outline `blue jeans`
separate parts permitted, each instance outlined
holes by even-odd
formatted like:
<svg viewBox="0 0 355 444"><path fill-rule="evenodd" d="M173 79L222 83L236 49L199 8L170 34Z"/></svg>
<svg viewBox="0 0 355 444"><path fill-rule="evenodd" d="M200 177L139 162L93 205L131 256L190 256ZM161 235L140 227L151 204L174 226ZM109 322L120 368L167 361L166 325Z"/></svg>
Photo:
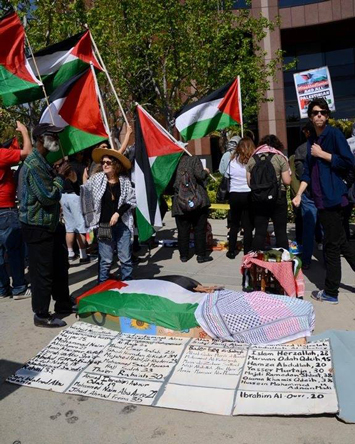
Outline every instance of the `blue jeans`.
<svg viewBox="0 0 355 444"><path fill-rule="evenodd" d="M12 280L12 294L17 295L25 292L27 285L24 276L24 245L18 214L16 209L0 209L0 295L4 296L10 293L10 279L6 268L5 259L5 254L6 252Z"/></svg>
<svg viewBox="0 0 355 444"><path fill-rule="evenodd" d="M108 240L106 239L99 239L98 245L99 247L99 274L98 279L99 283L103 282L109 279L110 270L112 265L115 248L117 248L117 255L121 265L121 279L126 280L133 279L131 277L133 269L131 257L131 234L129 229L123 222L119 222L114 226L112 228L112 239Z"/></svg>
<svg viewBox="0 0 355 444"><path fill-rule="evenodd" d="M302 213L303 223L302 262L305 264L310 264L313 253L314 237L316 237L317 242L322 242L322 235L319 223L317 225L318 211L313 200L308 197L304 194L302 194L301 201L301 209Z"/></svg>

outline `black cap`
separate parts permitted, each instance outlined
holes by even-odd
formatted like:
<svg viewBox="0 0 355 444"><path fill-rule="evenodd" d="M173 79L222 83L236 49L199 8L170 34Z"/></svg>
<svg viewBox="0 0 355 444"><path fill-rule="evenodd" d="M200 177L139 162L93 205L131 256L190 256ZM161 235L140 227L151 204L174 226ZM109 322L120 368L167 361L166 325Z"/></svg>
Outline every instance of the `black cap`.
<svg viewBox="0 0 355 444"><path fill-rule="evenodd" d="M40 136L44 135L45 134L55 134L61 132L65 128L61 128L53 125L49 123L39 123L34 129L32 133L32 135L35 140Z"/></svg>

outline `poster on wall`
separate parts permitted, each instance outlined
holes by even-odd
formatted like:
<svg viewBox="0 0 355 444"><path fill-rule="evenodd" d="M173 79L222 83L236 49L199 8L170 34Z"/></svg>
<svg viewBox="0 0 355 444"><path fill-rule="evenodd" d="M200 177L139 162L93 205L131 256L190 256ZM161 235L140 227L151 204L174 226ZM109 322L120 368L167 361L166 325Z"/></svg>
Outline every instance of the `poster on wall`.
<svg viewBox="0 0 355 444"><path fill-rule="evenodd" d="M307 113L308 105L314 98L321 97L326 100L331 111L335 111L335 105L333 91L328 67L322 67L305 71L294 74L294 79L297 97L301 118L306 118L308 117Z"/></svg>

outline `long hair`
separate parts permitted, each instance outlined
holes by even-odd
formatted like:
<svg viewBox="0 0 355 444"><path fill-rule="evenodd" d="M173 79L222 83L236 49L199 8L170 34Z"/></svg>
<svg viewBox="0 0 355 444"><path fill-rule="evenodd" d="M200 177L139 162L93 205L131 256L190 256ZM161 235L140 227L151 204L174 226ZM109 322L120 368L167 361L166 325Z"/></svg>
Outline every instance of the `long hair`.
<svg viewBox="0 0 355 444"><path fill-rule="evenodd" d="M108 157L112 162L112 164L114 172L115 177L118 178L120 174L124 174L127 172L126 170L119 160L112 156L107 155L105 154L102 158Z"/></svg>
<svg viewBox="0 0 355 444"><path fill-rule="evenodd" d="M267 145L276 149L282 152L283 150L284 152L284 146L277 136L276 136L272 134L271 135L267 135L262 138L259 143L258 146L259 147L263 145Z"/></svg>
<svg viewBox="0 0 355 444"><path fill-rule="evenodd" d="M240 163L244 165L247 164L250 158L253 154L255 150L255 146L254 143L251 138L247 137L243 137L239 142L234 153L232 154L231 159L237 158L239 162Z"/></svg>

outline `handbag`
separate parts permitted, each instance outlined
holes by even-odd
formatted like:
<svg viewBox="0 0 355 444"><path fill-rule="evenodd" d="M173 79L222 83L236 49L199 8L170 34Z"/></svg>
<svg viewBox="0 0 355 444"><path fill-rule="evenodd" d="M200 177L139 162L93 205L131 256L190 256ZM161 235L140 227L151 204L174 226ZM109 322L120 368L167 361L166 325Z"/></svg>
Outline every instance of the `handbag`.
<svg viewBox="0 0 355 444"><path fill-rule="evenodd" d="M112 238L112 228L110 225L110 223L100 223L98 230L97 236L99 240L111 240Z"/></svg>
<svg viewBox="0 0 355 444"><path fill-rule="evenodd" d="M228 165L229 167L229 173L228 177L224 175L218 188L216 195L216 199L218 203L222 203L228 200L229 199L230 187L230 161Z"/></svg>

